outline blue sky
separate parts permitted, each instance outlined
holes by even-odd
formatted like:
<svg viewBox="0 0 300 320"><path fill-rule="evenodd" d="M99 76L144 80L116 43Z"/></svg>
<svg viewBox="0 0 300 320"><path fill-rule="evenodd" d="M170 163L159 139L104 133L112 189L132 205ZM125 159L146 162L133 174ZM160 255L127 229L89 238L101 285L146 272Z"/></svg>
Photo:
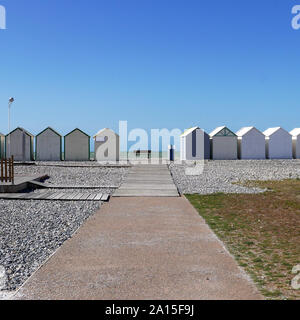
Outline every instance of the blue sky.
<svg viewBox="0 0 300 320"><path fill-rule="evenodd" d="M253 125L262 130L274 126L282 126L289 130L300 126L300 32L291 28L291 8L300 1L278 0L254 0L250 1L232 0L22 0L0 0L0 4L7 8L7 30L0 30L0 131L7 133L7 100L12 95L16 99L12 112L12 127L22 126L36 135L49 125L64 134L77 127L92 135L105 126L118 131L118 120L128 120L128 128L177 128L182 129L197 125L209 131L223 124L236 131L243 126Z"/></svg>

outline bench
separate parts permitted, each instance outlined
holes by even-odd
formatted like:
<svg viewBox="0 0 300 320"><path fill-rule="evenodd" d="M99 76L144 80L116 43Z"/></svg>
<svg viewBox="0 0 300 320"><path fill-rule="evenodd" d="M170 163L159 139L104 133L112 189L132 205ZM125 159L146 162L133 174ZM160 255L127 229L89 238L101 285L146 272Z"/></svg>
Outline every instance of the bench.
<svg viewBox="0 0 300 320"><path fill-rule="evenodd" d="M151 157L151 150L135 150L136 157L140 157L141 154L147 154L148 159L152 158Z"/></svg>

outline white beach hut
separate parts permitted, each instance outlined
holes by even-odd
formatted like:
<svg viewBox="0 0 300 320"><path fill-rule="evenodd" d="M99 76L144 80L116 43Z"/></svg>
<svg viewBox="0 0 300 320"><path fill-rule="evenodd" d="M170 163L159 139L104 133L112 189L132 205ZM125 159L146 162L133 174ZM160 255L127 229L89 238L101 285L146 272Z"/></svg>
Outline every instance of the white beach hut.
<svg viewBox="0 0 300 320"><path fill-rule="evenodd" d="M7 135L6 135L5 139L6 151L6 157L8 158L12 156L13 155L14 156L14 160L19 161L31 161L34 159L33 154L33 152L34 136L23 128L18 127Z"/></svg>
<svg viewBox="0 0 300 320"><path fill-rule="evenodd" d="M82 131L80 129L76 128L65 136L64 139L64 153L65 161L89 161L90 159L90 136Z"/></svg>
<svg viewBox="0 0 300 320"><path fill-rule="evenodd" d="M60 161L62 158L62 136L53 129L50 127L48 127L36 136L36 160L39 161Z"/></svg>
<svg viewBox="0 0 300 320"><path fill-rule="evenodd" d="M291 159L292 157L292 138L291 134L282 128L280 127L276 127L274 128L270 128L263 132L265 136L266 142L266 157L269 159Z"/></svg>
<svg viewBox="0 0 300 320"><path fill-rule="evenodd" d="M290 133L292 135L292 139L293 157L296 159L300 159L300 128L294 128Z"/></svg>
<svg viewBox="0 0 300 320"><path fill-rule="evenodd" d="M225 126L222 126L217 128L210 133L211 147L211 158L215 160L236 160L237 158L237 137L235 133L234 133Z"/></svg>
<svg viewBox="0 0 300 320"><path fill-rule="evenodd" d="M265 135L257 129L254 127L242 127L236 134L238 138L238 158L241 159L264 159L266 158L265 149Z"/></svg>
<svg viewBox="0 0 300 320"><path fill-rule="evenodd" d="M119 149L120 139L118 134L117 134L112 130L108 128L105 128L101 130L92 138L94 138L95 154L95 160L98 161L105 161L110 162L119 161L119 153L120 153Z"/></svg>
<svg viewBox="0 0 300 320"><path fill-rule="evenodd" d="M194 160L201 160L210 158L210 141L209 136L204 130L197 127L193 127L186 130L180 137L180 157L181 161Z"/></svg>
<svg viewBox="0 0 300 320"><path fill-rule="evenodd" d="M4 136L1 132L0 135L0 158L3 158L5 155L5 134Z"/></svg>

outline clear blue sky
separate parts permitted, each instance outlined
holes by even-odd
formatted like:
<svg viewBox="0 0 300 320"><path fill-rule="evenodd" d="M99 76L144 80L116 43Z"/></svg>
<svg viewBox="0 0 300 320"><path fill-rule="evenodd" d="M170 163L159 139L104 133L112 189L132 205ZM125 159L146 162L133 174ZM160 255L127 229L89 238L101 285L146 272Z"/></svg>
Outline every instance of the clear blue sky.
<svg viewBox="0 0 300 320"><path fill-rule="evenodd" d="M209 131L223 124L236 131L243 126L254 125L262 130L272 126L282 126L289 130L300 126L300 31L291 29L292 7L300 1L277 0L117 0L0 0L7 10L7 30L0 30L0 131L7 133L7 101L10 96L17 98L13 108L12 127L22 126L36 135L48 125L65 134L77 126L91 135L106 126L118 130L118 120L129 120L129 129L139 127L148 130L152 128L186 128L197 125Z"/></svg>

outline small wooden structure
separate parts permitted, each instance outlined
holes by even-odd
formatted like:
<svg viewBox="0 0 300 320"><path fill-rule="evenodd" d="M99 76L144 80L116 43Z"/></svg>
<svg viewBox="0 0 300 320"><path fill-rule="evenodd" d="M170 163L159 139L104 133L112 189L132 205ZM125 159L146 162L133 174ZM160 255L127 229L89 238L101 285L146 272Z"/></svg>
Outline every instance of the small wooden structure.
<svg viewBox="0 0 300 320"><path fill-rule="evenodd" d="M216 128L214 131L213 130L210 134L211 144L211 158L214 160L236 160L237 158L237 137L235 133L234 133L225 126L224 126Z"/></svg>
<svg viewBox="0 0 300 320"><path fill-rule="evenodd" d="M81 130L77 128L76 128L65 136L64 139L64 157L65 161L89 161L90 159L90 136Z"/></svg>
<svg viewBox="0 0 300 320"><path fill-rule="evenodd" d="M292 159L292 135L281 127L277 127L273 128L270 128L263 132L265 136L266 142L266 155L267 159Z"/></svg>
<svg viewBox="0 0 300 320"><path fill-rule="evenodd" d="M8 182L14 184L14 157L12 156L11 158L7 159L1 158L1 182Z"/></svg>
<svg viewBox="0 0 300 320"><path fill-rule="evenodd" d="M264 134L254 127L242 127L236 134L238 138L238 158L241 159L264 159L266 158L265 149L265 138Z"/></svg>
<svg viewBox="0 0 300 320"><path fill-rule="evenodd" d="M36 160L39 161L58 161L62 160L62 137L60 134L50 127L48 127L37 135L36 138Z"/></svg>
<svg viewBox="0 0 300 320"><path fill-rule="evenodd" d="M119 161L119 152L120 154L119 147L119 141L120 139L118 134L117 134L112 130L108 128L105 128L101 130L93 137L94 139L95 161L99 161L112 162Z"/></svg>
<svg viewBox="0 0 300 320"><path fill-rule="evenodd" d="M192 127L184 132L180 137L180 157L181 161L192 160L197 160L210 159L210 139L208 134L204 130L197 127Z"/></svg>
<svg viewBox="0 0 300 320"><path fill-rule="evenodd" d="M4 136L1 132L0 134L0 158L3 157L4 157L5 153L5 134Z"/></svg>
<svg viewBox="0 0 300 320"><path fill-rule="evenodd" d="M30 133L24 129L20 127L18 127L7 135L6 135L5 139L6 151L6 158L10 158L13 154L15 162L16 161L30 161L34 160L33 148L34 140L34 136Z"/></svg>
<svg viewBox="0 0 300 320"><path fill-rule="evenodd" d="M294 159L300 159L300 128L296 128L289 132L292 136L292 140L293 154Z"/></svg>

